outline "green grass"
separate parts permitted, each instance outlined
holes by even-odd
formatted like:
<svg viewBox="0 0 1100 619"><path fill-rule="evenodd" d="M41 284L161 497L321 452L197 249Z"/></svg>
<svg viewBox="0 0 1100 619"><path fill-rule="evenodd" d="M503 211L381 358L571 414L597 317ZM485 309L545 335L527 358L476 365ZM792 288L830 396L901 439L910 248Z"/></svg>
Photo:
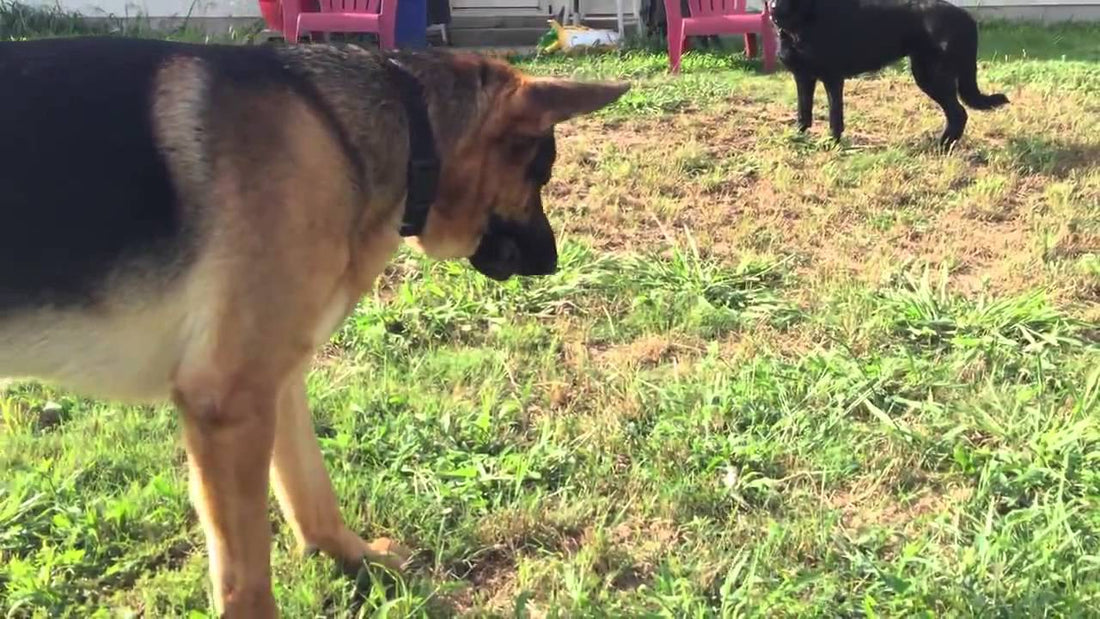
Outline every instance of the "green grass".
<svg viewBox="0 0 1100 619"><path fill-rule="evenodd" d="M123 36L149 38L161 38L183 41L213 43L249 42L264 26L262 20L258 20L248 28L240 29L232 27L224 34L212 36L190 23L190 16L197 6L199 0L192 0L181 24L176 28L166 31L155 28L149 18L140 12L121 16L112 14L94 15L92 19L86 19L81 13L64 9L59 5L33 5L15 0L0 0L0 41L19 40L38 38L77 36Z"/></svg>
<svg viewBox="0 0 1100 619"><path fill-rule="evenodd" d="M285 616L997 616L1096 616L1100 603L1100 107L1098 28L991 25L983 30L982 88L1007 92L1014 103L994 113L973 113L965 140L947 156L930 147L943 119L900 67L849 84L847 138L839 148L824 139L822 98L813 134L793 135L794 95L788 74L760 75L754 62L722 53L688 54L680 78L665 75L666 58L643 45L618 54L516 60L532 72L632 79L636 90L604 114L560 128L559 161L546 201L562 243L561 272L548 278L492 283L462 264L432 263L404 250L383 282L336 334L308 379L315 423L345 516L365 536L388 535L419 551L418 563L389 594L366 578L347 580L323 557L300 559L274 506L276 595ZM0 391L0 607L11 616L208 616L205 544L188 501L177 417L170 408L122 407L27 382Z"/></svg>

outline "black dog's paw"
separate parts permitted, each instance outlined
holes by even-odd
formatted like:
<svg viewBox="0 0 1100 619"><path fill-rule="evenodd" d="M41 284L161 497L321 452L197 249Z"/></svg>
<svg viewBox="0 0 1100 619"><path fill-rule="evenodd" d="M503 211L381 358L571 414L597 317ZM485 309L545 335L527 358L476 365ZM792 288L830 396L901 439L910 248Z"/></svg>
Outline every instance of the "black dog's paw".
<svg viewBox="0 0 1100 619"><path fill-rule="evenodd" d="M952 139L943 135L929 135L920 139L911 146L917 151L932 154L941 155L945 155L957 150L959 138Z"/></svg>
<svg viewBox="0 0 1100 619"><path fill-rule="evenodd" d="M947 153L952 152L956 147L962 136L951 133L944 132L936 141L937 148L942 152Z"/></svg>
<svg viewBox="0 0 1100 619"><path fill-rule="evenodd" d="M783 130L783 137L791 143L804 146L810 145L814 140L813 134L807 130L800 127L793 123L789 123Z"/></svg>

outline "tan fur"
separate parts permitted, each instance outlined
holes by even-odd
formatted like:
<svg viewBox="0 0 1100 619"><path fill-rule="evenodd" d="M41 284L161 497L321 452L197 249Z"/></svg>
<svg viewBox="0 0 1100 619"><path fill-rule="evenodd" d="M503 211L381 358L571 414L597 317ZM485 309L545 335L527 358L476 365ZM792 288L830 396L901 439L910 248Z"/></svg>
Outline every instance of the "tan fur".
<svg viewBox="0 0 1100 619"><path fill-rule="evenodd" d="M134 304L126 303L127 294L115 297L119 302L94 314L51 310L44 310L0 321L0 375L21 378L32 377L62 384L89 396L128 402L141 402L164 399L169 395L171 387L170 376L183 348L183 331L187 320L186 287L155 298L136 297Z"/></svg>
<svg viewBox="0 0 1100 619"><path fill-rule="evenodd" d="M207 161L208 148L204 116L207 111L209 76L207 69L199 60L187 58L177 58L164 66L158 74L154 90L154 100L152 116L160 150L165 156L173 177L183 182L183 192L196 202L206 197L205 192L210 183Z"/></svg>
<svg viewBox="0 0 1100 619"><path fill-rule="evenodd" d="M166 158L186 216L198 235L197 257L179 277L165 278L133 261L124 264L102 292L106 300L91 309L62 311L43 309L0 320L0 376L28 376L53 381L94 396L140 401L172 399L181 409L193 500L207 539L215 606L227 617L270 617L276 614L270 579L270 528L266 520L269 482L303 550L317 548L353 569L365 558L400 569L409 552L390 540L365 541L344 524L312 429L304 378L311 356L333 333L380 274L401 240L397 233L404 197L406 146L391 139L407 130L398 97L380 76L381 58L358 49L315 48L288 51L287 61L307 72L363 160L363 169L354 169L329 120L291 88L224 85L212 90L210 72L197 58L178 58L165 64L157 77L152 111L157 142ZM510 138L547 132L553 123L603 107L626 90L620 86L592 86L572 94L568 104L526 91L528 82L506 64L469 55L442 56L410 62L409 70L422 82L442 160L441 186L423 235L412 241L433 257L467 257L475 250L491 213L520 222L535 215L537 189L523 173L534 149Z"/></svg>

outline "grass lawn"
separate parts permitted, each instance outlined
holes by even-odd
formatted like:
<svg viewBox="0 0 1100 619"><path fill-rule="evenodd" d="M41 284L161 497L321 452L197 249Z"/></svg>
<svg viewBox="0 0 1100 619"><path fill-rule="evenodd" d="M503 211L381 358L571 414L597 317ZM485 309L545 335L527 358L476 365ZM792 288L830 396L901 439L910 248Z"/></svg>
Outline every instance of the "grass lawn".
<svg viewBox="0 0 1100 619"><path fill-rule="evenodd" d="M494 284L460 263L431 263L403 250L384 280L321 354L309 381L316 426L345 515L364 536L389 535L420 552L416 564L388 595L368 578L344 579L328 559L297 557L292 537L273 506L275 592L285 616L901 616L1097 616L1100 603L1100 26L1044 28L999 24L984 28L979 82L984 92L1006 91L1012 104L995 112L976 112L957 150L942 156L932 148L944 118L901 67L847 83L847 139L838 149L829 143L821 90L810 136L793 134L794 88L788 73L767 76L737 54L690 54L680 77L668 77L663 53L643 50L578 58L517 60L531 72L629 78L636 88L603 114L559 128L559 160L546 202L562 246L562 271L550 278ZM0 388L0 608L10 616L206 616L209 612L205 543L188 500L178 418L170 407L119 407L27 382Z"/></svg>

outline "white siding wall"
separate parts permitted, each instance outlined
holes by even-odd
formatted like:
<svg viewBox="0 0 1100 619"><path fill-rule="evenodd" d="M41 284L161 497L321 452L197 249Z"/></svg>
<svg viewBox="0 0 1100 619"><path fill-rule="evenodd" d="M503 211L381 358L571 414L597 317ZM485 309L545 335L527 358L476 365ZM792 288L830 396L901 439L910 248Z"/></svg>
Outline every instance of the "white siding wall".
<svg viewBox="0 0 1100 619"><path fill-rule="evenodd" d="M21 0L26 4L50 7L59 5L64 9L78 12L89 17L112 15L120 17L133 17L139 15L149 17L184 17L189 15L199 17L261 17L257 0Z"/></svg>
<svg viewBox="0 0 1100 619"><path fill-rule="evenodd" d="M257 0L23 0L29 4L52 6L59 3L65 9L78 11L88 16L113 14L117 16L182 17L189 14L198 17L256 17L260 15ZM951 0L957 4L964 6L991 7L1100 6L1100 0ZM587 12L598 14L615 12L615 0L580 0L590 7ZM762 0L749 0L750 6L760 7Z"/></svg>

